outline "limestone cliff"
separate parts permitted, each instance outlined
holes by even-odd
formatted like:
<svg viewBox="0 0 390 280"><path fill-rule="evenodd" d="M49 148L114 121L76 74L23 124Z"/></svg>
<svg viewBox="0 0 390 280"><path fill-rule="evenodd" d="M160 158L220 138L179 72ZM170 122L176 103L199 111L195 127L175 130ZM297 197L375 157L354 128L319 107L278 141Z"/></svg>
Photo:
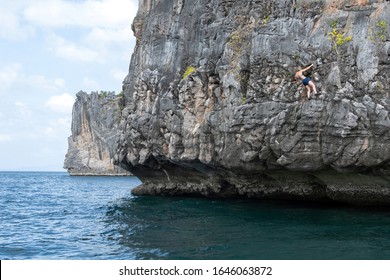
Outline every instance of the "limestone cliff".
<svg viewBox="0 0 390 280"><path fill-rule="evenodd" d="M117 96L113 93L100 92L100 94L96 92L89 94L83 92L79 92L75 103L73 107L72 120L71 135L68 140L69 146L65 159L64 168L67 169L70 175L129 175L129 172L113 164L113 156L116 145L116 135L122 107L122 98Z"/></svg>
<svg viewBox="0 0 390 280"><path fill-rule="evenodd" d="M125 105L121 116L115 160L117 164L132 172L142 180L143 185L133 191L136 194L199 195L223 197L236 196L317 200L330 200L362 204L390 204L390 122L389 115L390 47L388 22L390 18L390 2L383 0L268 0L140 0L138 14L133 24L137 44L131 61L129 74L124 81ZM294 71L309 63L314 63L314 71L310 75L320 91L312 100L307 100L304 86L293 80Z"/></svg>

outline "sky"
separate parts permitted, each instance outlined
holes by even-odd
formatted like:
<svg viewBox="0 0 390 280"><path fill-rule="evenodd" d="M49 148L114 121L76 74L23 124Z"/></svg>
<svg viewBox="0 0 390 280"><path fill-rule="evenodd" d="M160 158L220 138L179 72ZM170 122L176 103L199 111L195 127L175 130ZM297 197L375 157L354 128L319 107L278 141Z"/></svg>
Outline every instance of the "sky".
<svg viewBox="0 0 390 280"><path fill-rule="evenodd" d="M71 113L76 93L81 90L88 92L103 90L121 92L123 78L127 75L131 56L135 42L131 28L131 24L138 7L138 0L0 0L0 171L63 171L63 164L68 145L67 140L71 133Z"/></svg>

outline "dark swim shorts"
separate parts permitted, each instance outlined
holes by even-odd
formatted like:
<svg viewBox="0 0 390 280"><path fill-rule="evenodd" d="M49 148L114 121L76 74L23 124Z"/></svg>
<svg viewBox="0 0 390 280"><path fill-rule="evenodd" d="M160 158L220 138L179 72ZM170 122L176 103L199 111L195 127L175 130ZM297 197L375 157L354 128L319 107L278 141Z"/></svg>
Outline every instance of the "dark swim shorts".
<svg viewBox="0 0 390 280"><path fill-rule="evenodd" d="M306 78L302 80L303 85L306 86L308 85L311 80L310 78L306 77Z"/></svg>

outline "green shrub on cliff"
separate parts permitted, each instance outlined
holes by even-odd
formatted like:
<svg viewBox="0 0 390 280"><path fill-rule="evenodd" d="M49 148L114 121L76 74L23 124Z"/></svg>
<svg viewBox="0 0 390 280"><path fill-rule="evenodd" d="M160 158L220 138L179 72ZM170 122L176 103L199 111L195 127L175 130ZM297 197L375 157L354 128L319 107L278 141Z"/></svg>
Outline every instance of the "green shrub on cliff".
<svg viewBox="0 0 390 280"><path fill-rule="evenodd" d="M377 34L379 38L380 39L384 42L386 41L387 35L387 24L386 20L382 20L378 22L377 21L376 25L378 29Z"/></svg>
<svg viewBox="0 0 390 280"><path fill-rule="evenodd" d="M107 91L102 91L102 89L99 93L99 99L102 99L106 97L108 93Z"/></svg>
<svg viewBox="0 0 390 280"><path fill-rule="evenodd" d="M370 38L371 41L376 44L378 43L382 43L386 42L387 38L387 21L385 20L381 20L377 22L376 21L375 27L371 26L370 26L369 30Z"/></svg>
<svg viewBox="0 0 390 280"><path fill-rule="evenodd" d="M182 80L186 79L188 76L195 72L196 72L196 68L192 66L188 66L183 75Z"/></svg>
<svg viewBox="0 0 390 280"><path fill-rule="evenodd" d="M333 45L333 49L337 52L335 53L339 54L339 47L340 47L349 42L352 41L353 37L351 36L346 36L346 33L348 32L343 32L337 27L338 23L338 21L337 20L333 20L330 24L330 26L332 29L332 31L328 33L329 39L332 43Z"/></svg>

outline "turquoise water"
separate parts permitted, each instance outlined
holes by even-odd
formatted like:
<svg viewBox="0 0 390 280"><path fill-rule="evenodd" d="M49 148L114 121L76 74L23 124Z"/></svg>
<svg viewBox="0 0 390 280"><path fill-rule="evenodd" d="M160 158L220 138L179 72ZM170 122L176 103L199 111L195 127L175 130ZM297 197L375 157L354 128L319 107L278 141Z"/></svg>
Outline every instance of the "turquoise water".
<svg viewBox="0 0 390 280"><path fill-rule="evenodd" d="M0 259L272 259L354 259L390 259L390 209L364 209L360 208L281 202L237 200L218 200L190 198L144 197L133 197L129 191L140 183L136 177L71 177L64 173L34 173L0 172Z"/></svg>

